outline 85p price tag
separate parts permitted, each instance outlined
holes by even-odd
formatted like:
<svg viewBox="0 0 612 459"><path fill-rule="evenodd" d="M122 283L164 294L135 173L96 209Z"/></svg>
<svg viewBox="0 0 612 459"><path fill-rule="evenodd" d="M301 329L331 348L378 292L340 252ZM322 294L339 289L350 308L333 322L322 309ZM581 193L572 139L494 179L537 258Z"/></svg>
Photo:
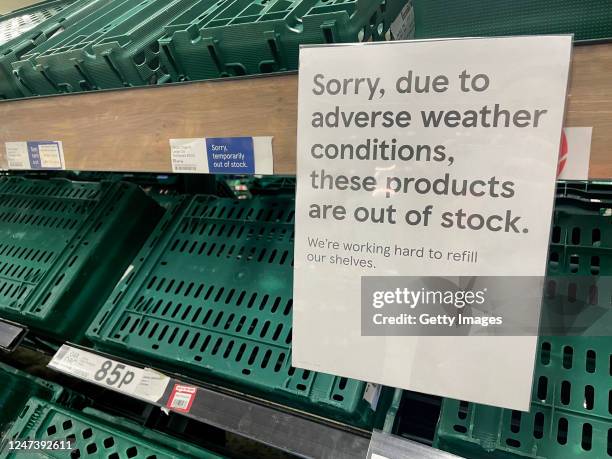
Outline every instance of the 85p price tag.
<svg viewBox="0 0 612 459"><path fill-rule="evenodd" d="M113 388L116 388L120 390L128 390L132 391L134 389L135 379L135 372L125 365L109 360L105 360L94 375L94 379L98 382Z"/></svg>
<svg viewBox="0 0 612 459"><path fill-rule="evenodd" d="M57 352L48 366L57 371L62 372L136 398L155 403L161 399L169 382L170 378L151 369L134 367L102 356L67 345L63 345Z"/></svg>

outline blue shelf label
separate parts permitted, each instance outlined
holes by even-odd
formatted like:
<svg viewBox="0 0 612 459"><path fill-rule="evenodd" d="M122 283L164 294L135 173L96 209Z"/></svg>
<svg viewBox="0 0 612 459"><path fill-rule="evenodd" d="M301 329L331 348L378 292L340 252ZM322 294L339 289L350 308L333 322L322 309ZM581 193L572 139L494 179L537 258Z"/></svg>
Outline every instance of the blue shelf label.
<svg viewBox="0 0 612 459"><path fill-rule="evenodd" d="M255 173L254 145L252 137L207 138L206 139L206 152L208 160L209 173L234 174L251 174Z"/></svg>
<svg viewBox="0 0 612 459"><path fill-rule="evenodd" d="M61 169L60 149L58 143L54 141L27 141L27 148L31 169L37 170L38 169Z"/></svg>

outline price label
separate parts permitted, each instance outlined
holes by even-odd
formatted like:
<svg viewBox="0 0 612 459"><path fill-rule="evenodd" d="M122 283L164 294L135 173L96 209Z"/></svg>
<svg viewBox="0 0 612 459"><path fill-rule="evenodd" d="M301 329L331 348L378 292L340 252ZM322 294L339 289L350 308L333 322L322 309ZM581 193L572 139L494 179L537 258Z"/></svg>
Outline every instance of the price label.
<svg viewBox="0 0 612 459"><path fill-rule="evenodd" d="M134 382L135 376L135 372L127 368L126 365L117 363L110 360L105 360L98 371L94 375L95 380L111 387L117 387L117 389L128 388Z"/></svg>
<svg viewBox="0 0 612 459"><path fill-rule="evenodd" d="M102 356L67 345L63 345L57 352L48 366L53 369L134 397L157 404L162 397L170 381L170 378L149 368L140 368L118 362Z"/></svg>
<svg viewBox="0 0 612 459"><path fill-rule="evenodd" d="M26 142L5 142L6 165L9 170L65 170L65 165L62 141L28 141Z"/></svg>

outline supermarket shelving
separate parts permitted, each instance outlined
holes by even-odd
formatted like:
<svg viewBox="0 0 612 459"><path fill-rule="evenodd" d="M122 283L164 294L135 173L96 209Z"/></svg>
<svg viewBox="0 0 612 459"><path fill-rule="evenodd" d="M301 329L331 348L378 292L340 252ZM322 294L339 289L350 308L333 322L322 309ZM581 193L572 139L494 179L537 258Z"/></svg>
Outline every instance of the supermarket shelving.
<svg viewBox="0 0 612 459"><path fill-rule="evenodd" d="M133 269L119 283L89 328L87 336L96 348L110 351L117 355L126 355L205 380L221 380L225 385L260 394L272 400L359 425L372 426L375 411L364 397L367 383L291 367L294 201L292 197L269 197L244 200L197 195L189 198L180 198L161 221L131 265Z"/></svg>
<svg viewBox="0 0 612 459"><path fill-rule="evenodd" d="M285 452L303 457L350 459L358 457L365 457L370 444L371 430L352 426L282 405L245 393L165 371L165 374L171 378L165 393L157 403L147 402L148 406L166 409L174 384L191 385L198 388L197 396L189 412L180 414L203 425L212 426ZM393 432L402 391L396 389L391 397L379 404L376 428L385 433ZM132 361L127 358L71 344L72 348L84 350L123 364L142 368L143 364ZM81 381L80 386L86 394L96 393L93 389L97 386ZM42 356L45 363L51 359L51 355L47 354Z"/></svg>
<svg viewBox="0 0 612 459"><path fill-rule="evenodd" d="M13 100L0 101L0 142L34 140L58 140L63 142L67 169L85 171L171 172L169 139L211 136L273 136L275 174L296 174L297 74L290 72L274 75L246 76L200 82L187 82L139 88L129 88ZM184 365L185 371L172 367L172 359L160 352L153 364L177 381L198 385L202 395L189 416L200 421L298 455L337 458L364 457L370 445L371 429L336 420L304 410L302 406L287 406L235 385L231 387L218 386L219 381L199 376L192 362ZM612 130L612 43L575 47L566 126L594 126L590 177L612 177L612 158L609 154ZM25 415L43 413L64 420L67 416L80 421L93 421L105 429L115 421L94 410L75 414L62 407L33 398ZM391 433L397 425L396 412L403 392L395 389L376 414L373 425ZM122 343L109 334L95 351L116 360L131 363ZM145 50L145 64L155 62L158 52L164 59L170 51L153 47ZM171 37L177 30L167 29L166 46L170 49L177 44ZM120 311L112 325L119 327L130 312ZM269 71L284 68L273 54ZM146 80L154 76L147 71L135 84L156 82ZM8 69L13 67L14 56L8 56L3 63ZM0 170L4 165L3 150L0 154ZM128 56L133 59L143 48L139 49ZM21 427L31 428L25 419ZM57 42L70 38L59 35ZM430 457L447 456L438 452ZM111 87L97 83L95 87ZM18 94L21 90L10 87Z"/></svg>
<svg viewBox="0 0 612 459"><path fill-rule="evenodd" d="M278 295L283 304L276 315L268 311L268 319L278 321L270 328L268 337L260 343L251 338L247 328L234 338L250 345L241 364L226 361L219 354L216 366L210 366L208 353L201 369L194 358L201 354L198 346L181 364L168 353L158 352L160 359L153 360L146 356L141 362L169 375L174 381L200 386L199 402L188 415L199 421L289 452L310 457L363 457L367 451L372 427L392 430L399 401L402 391L385 388L376 411L371 410L367 401L363 400L365 383L290 368L290 345L286 343L291 328L290 303L290 282L286 285L281 279L290 280L293 221L293 200L290 195L276 198L264 197L246 201L218 198L201 197L167 198L177 204L166 215L146 245L134 268L119 289L132 284L139 290L141 272L146 276L152 266L159 268L156 275L186 275L189 263L197 279L201 269L182 251L174 258L175 262L168 265L166 259L173 254L170 246L176 237L192 234L192 229L204 229L213 225L226 213L235 215L235 228L247 228L243 238L237 238L236 243L246 245L246 250L252 249L251 235L265 229L268 235L258 242L258 251L272 238L276 245L278 266L266 275L256 265L243 266L242 256L228 261L223 275L216 266L214 253L208 265L210 273L216 272L217 283L232 280L235 268L251 272L242 281L245 288L261 290L256 307L250 313L250 320L261 311L262 299L269 294ZM48 180L15 177L2 179L11 190L26 192L29 185L40 193L55 195L65 189L96 192L96 184L85 182L70 182L66 179ZM134 341L132 345L134 352L109 346L108 358L129 363L126 358L138 359L139 345ZM115 180L105 183L102 187L133 189L133 185ZM193 331L203 338L207 333L220 335L213 329L198 328L194 325ZM252 365L245 362L256 348L262 348L257 361ZM267 370L260 360L271 352L275 353ZM66 416L64 412L57 414L56 407L41 407L54 416ZM275 342L271 334L283 327L279 342ZM158 266L156 259L165 249L170 250ZM250 368L253 377L242 376L243 368ZM72 321L73 335L80 335L77 325ZM36 438L44 438L43 429L35 432ZM197 241L212 244L210 236ZM27 340L27 346L36 346L38 341ZM210 380L208 373L223 376ZM257 337L265 331L257 327ZM55 333L55 339L61 341L61 334ZM294 382L290 383L291 373L295 372ZM235 384L225 384L227 379L234 380ZM283 371L274 370L280 363ZM108 336L110 343L114 337L113 333ZM60 195L75 193L62 191ZM274 308L271 300L267 308ZM48 357L53 350L47 349ZM132 307L127 300L124 305ZM83 327L88 321L81 321ZM168 269L175 271L164 273Z"/></svg>
<svg viewBox="0 0 612 459"><path fill-rule="evenodd" d="M67 169L87 171L118 171L171 172L169 139L214 136L273 136L274 172L278 174L296 174L297 76L294 72L273 75L192 82L5 101L0 101L0 142L46 139L63 141ZM612 157L608 154L612 139L612 44L575 46L565 126L593 126L590 178L612 177Z"/></svg>
<svg viewBox="0 0 612 459"><path fill-rule="evenodd" d="M0 98L15 98L167 83L172 82L264 73L297 69L299 45L304 44L391 40L394 36L390 26L407 7L411 11L411 0L295 0L291 1L247 0L80 0L58 18L49 19L22 38L16 38L0 49L0 69L4 72L0 84Z"/></svg>

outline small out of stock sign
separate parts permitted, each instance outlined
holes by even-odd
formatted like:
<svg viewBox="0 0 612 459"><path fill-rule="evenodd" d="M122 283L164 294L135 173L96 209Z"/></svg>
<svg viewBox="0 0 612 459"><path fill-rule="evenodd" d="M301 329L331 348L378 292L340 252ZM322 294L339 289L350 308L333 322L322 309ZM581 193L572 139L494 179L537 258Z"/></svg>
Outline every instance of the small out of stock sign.
<svg viewBox="0 0 612 459"><path fill-rule="evenodd" d="M300 52L294 305L293 366L454 398L522 410L528 410L537 336L372 336L361 333L361 277L366 276L530 276L536 279L545 273L572 41L570 36L523 37L418 41L303 47ZM405 313L421 319L427 315L427 306L415 301ZM428 323L444 323L445 317L426 317ZM397 291L380 296L396 299ZM380 315L384 315L387 307L378 305Z"/></svg>

